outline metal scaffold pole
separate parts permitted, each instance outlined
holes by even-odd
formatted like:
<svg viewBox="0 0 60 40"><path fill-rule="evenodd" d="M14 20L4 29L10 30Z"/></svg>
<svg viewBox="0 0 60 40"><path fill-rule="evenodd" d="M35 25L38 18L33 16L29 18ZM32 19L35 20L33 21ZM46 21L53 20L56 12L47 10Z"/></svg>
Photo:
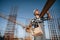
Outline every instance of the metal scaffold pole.
<svg viewBox="0 0 60 40"><path fill-rule="evenodd" d="M15 6L16 7L12 7L11 10L8 20L7 26L5 32L4 37L5 35L4 40L14 40L14 32L16 23L10 22L9 19L13 21L15 20L16 22L17 12L17 7Z"/></svg>

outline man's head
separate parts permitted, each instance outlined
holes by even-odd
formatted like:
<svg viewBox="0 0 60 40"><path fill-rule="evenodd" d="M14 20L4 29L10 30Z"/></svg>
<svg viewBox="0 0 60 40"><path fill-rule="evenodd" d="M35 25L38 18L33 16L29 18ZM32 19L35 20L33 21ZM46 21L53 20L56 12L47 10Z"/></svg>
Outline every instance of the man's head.
<svg viewBox="0 0 60 40"><path fill-rule="evenodd" d="M40 13L38 9L35 9L34 12L35 17L36 15L40 15L38 14Z"/></svg>

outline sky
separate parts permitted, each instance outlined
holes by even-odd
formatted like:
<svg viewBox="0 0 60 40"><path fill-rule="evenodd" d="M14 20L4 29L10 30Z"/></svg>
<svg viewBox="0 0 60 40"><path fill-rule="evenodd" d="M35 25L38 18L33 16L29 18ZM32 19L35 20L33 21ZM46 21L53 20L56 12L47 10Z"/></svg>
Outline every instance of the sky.
<svg viewBox="0 0 60 40"><path fill-rule="evenodd" d="M9 15L12 7L17 6L18 7L17 16L17 21L19 21L20 23L20 21L24 23L24 24L28 24L29 22L28 18L29 19L30 19L34 18L33 11L34 9L38 8L40 12L41 12L47 0L0 0L0 12L1 12L5 15ZM49 10L51 15L53 16L53 14L54 16L53 11L55 11L57 16L59 17L60 14L55 10L60 10L60 0L56 0L56 1ZM5 29L7 25L7 23L8 21L0 17L0 32L2 29L2 36L4 33ZM25 33L24 29L19 25L16 25L17 29L16 27L16 33L19 33L17 34L18 36L19 37L24 37L25 36L24 32ZM45 26L46 38L49 38L49 34L47 24L45 21ZM57 13L58 13L58 14L57 15ZM22 36L19 36L20 35Z"/></svg>

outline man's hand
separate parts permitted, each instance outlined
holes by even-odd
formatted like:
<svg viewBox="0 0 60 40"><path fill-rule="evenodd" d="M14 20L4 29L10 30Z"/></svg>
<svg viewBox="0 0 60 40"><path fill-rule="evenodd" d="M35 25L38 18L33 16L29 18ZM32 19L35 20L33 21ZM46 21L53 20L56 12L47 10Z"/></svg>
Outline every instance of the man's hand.
<svg viewBox="0 0 60 40"><path fill-rule="evenodd" d="M47 11L47 14L49 14L49 11Z"/></svg>
<svg viewBox="0 0 60 40"><path fill-rule="evenodd" d="M48 20L49 19L51 19L52 18L49 11L47 11Z"/></svg>

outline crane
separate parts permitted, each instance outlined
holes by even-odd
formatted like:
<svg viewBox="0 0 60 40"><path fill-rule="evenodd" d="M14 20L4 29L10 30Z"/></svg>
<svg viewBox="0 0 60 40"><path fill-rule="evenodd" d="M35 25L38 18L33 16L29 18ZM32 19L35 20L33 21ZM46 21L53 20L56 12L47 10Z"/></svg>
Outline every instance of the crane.
<svg viewBox="0 0 60 40"><path fill-rule="evenodd" d="M10 19L9 20L8 15L4 15L3 13L0 13L0 17L1 17L12 22L22 26L24 28L25 28L25 24L20 21L21 22L19 22L15 20Z"/></svg>

